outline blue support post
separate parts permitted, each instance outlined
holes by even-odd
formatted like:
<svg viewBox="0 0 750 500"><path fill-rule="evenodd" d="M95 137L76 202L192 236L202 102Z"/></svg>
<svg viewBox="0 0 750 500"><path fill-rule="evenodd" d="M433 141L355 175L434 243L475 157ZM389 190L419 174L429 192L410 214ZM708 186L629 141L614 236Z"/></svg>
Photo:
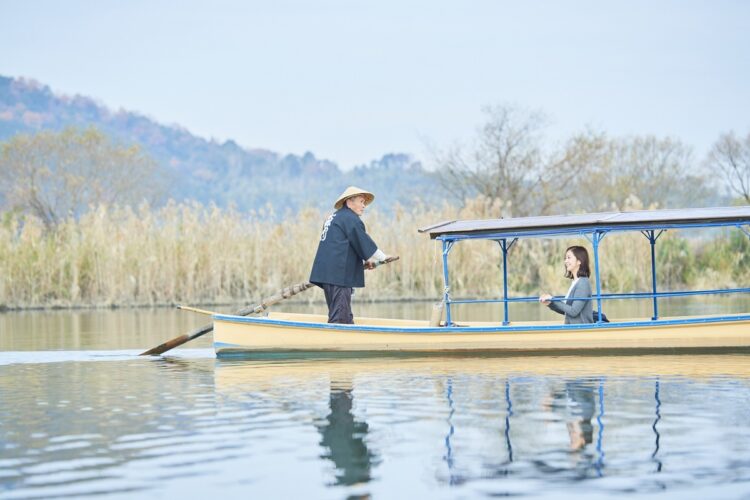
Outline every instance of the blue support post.
<svg viewBox="0 0 750 500"><path fill-rule="evenodd" d="M446 326L448 327L452 326L450 291L448 268L448 255L453 245L454 241L450 241L443 239L443 249L442 253L443 265L444 289L444 295L443 299L446 310Z"/></svg>
<svg viewBox="0 0 750 500"><path fill-rule="evenodd" d="M653 302L653 315L652 320L658 320L658 301L656 296L657 290L656 270L655 265L655 244L656 240L654 237L654 231L650 231L649 238L650 245L651 249L651 261L652 283L652 292L654 293Z"/></svg>
<svg viewBox="0 0 750 500"><path fill-rule="evenodd" d="M599 244L603 235L598 231L594 231L591 242L592 241L594 256L594 261L596 285L597 306L599 313L596 323L601 325L602 321L602 310L601 287L599 257Z"/></svg>
<svg viewBox="0 0 750 500"><path fill-rule="evenodd" d="M657 240L663 231L661 231L656 235L654 230L650 230L646 231L642 231L642 233L649 241L651 249L651 266L653 302L653 313L652 320L658 320L659 316L658 311L657 288L656 266L655 253L655 245Z"/></svg>
<svg viewBox="0 0 750 500"><path fill-rule="evenodd" d="M504 326L509 324L508 290L507 289L507 256L510 249L517 240L517 238L514 238L509 245L506 239L497 240L502 250L503 256L503 292L504 314L503 324Z"/></svg>

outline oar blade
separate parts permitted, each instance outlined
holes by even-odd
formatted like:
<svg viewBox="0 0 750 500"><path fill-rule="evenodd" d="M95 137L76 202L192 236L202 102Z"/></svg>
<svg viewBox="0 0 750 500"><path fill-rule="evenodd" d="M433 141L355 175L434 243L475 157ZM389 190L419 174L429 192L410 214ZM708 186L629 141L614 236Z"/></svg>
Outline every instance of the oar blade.
<svg viewBox="0 0 750 500"><path fill-rule="evenodd" d="M208 324L189 333L170 340L160 345L146 351L140 354L141 356L150 355L159 355L207 333L213 330L213 324Z"/></svg>
<svg viewBox="0 0 750 500"><path fill-rule="evenodd" d="M159 355L163 353L187 342L190 340L189 335L186 334L166 342L160 345L150 349L140 354L141 356L152 355Z"/></svg>

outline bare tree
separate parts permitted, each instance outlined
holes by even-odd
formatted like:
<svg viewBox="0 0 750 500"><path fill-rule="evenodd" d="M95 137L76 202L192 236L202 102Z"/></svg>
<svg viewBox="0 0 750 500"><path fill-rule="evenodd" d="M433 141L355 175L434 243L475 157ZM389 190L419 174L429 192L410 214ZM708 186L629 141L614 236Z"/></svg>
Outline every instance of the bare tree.
<svg viewBox="0 0 750 500"><path fill-rule="evenodd" d="M589 208L590 200L597 195L598 188L595 183L591 183L591 174L596 165L601 165L605 149L606 140L603 134L588 131L574 136L566 142L563 149L551 155L546 170L549 178L539 186L544 192L543 198L546 202L541 213L547 213L554 209L560 213L566 212L571 213Z"/></svg>
<svg viewBox="0 0 750 500"><path fill-rule="evenodd" d="M41 218L48 227L56 224L63 218L80 214L91 205L136 203L143 200L153 201L164 192L165 180L157 177L157 164L137 146L125 146L114 143L101 132L93 128L85 129L67 128L60 132L44 131L32 135L20 134L0 146L0 193L7 207L30 212Z"/></svg>
<svg viewBox="0 0 750 500"><path fill-rule="evenodd" d="M731 192L743 197L746 203L750 203L750 133L743 139L736 137L733 132L720 136L709 155L707 163L712 168L717 168L723 175Z"/></svg>
<svg viewBox="0 0 750 500"><path fill-rule="evenodd" d="M692 158L691 148L676 140L668 138L661 139L651 136L642 136L609 139L603 134L579 135L569 146L569 154L578 165L581 175L576 183L576 189L585 195L579 197L579 207L588 211L622 209L635 197L646 207L653 206L672 208L683 206L696 206L710 200L710 190L706 185L706 180L698 172Z"/></svg>
<svg viewBox="0 0 750 500"><path fill-rule="evenodd" d="M480 194L492 202L499 201L506 206L505 215L523 216L549 213L552 209L565 201L560 195L575 178L578 172L568 151L548 153L543 150L541 132L545 124L545 117L537 112L530 112L506 105L482 108L487 119L478 132L475 143L467 153L461 146L435 153L434 160L437 166L437 174L443 188L462 202L469 198Z"/></svg>

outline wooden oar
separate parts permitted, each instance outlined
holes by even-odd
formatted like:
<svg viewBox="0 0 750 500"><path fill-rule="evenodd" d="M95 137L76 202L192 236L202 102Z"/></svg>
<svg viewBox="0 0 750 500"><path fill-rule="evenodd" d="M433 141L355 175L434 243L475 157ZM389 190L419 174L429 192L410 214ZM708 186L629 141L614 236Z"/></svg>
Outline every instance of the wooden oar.
<svg viewBox="0 0 750 500"><path fill-rule="evenodd" d="M216 312L197 308L182 305L178 305L177 307L178 309L197 313L210 316L217 314Z"/></svg>
<svg viewBox="0 0 750 500"><path fill-rule="evenodd" d="M274 295L265 299L258 305L244 308L236 312L235 315L240 316L246 316L252 314L258 314L263 312L270 306L310 288L315 285L308 282L304 282L282 289ZM139 355L158 355L172 349L212 331L213 329L213 324L207 324L188 333L168 341L160 345L142 353Z"/></svg>
<svg viewBox="0 0 750 500"><path fill-rule="evenodd" d="M235 313L236 316L247 316L251 314L258 314L263 312L270 306L285 299L289 298L316 285L309 282L304 282L282 289L274 295L265 299L257 306L243 308ZM141 356L146 355L158 355L208 333L213 330L213 324L208 324L181 336L173 339L140 354ZM399 256L394 256L381 261L374 263L372 268L398 260ZM210 312L193 308L183 307L183 309L206 314L211 314Z"/></svg>
<svg viewBox="0 0 750 500"><path fill-rule="evenodd" d="M400 256L391 256L384 259L386 260L376 262L373 264L373 268L379 267L381 265L386 264L399 260Z"/></svg>

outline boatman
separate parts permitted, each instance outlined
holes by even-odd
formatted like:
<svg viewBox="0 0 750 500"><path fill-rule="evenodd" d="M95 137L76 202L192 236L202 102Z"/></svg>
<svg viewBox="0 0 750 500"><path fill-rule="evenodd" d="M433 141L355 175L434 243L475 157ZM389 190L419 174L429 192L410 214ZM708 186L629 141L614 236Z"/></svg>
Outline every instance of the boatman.
<svg viewBox="0 0 750 500"><path fill-rule="evenodd" d="M360 218L366 208L374 199L374 194L351 185L339 197L334 204L335 212L327 218L323 226L318 248L309 281L323 289L328 307L328 323L353 324L351 302L354 287L365 287L364 268L373 269L378 262L391 260L375 243L366 232L365 226Z"/></svg>

